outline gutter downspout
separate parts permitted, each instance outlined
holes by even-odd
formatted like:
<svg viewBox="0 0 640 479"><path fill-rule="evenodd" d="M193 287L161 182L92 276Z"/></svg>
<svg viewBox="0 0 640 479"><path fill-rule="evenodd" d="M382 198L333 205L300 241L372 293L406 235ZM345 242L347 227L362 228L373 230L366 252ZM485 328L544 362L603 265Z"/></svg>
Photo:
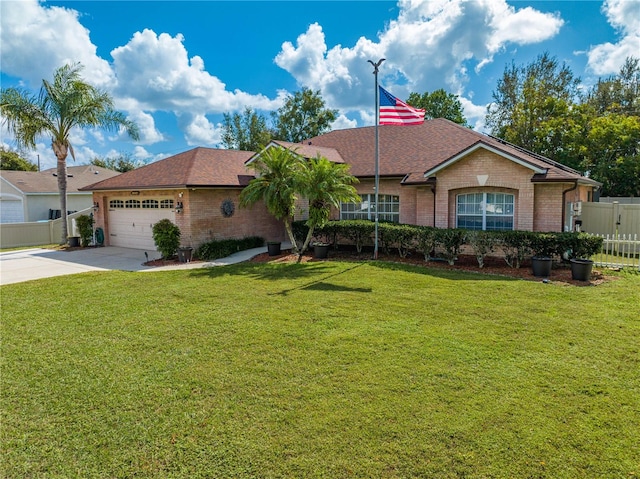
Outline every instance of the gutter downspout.
<svg viewBox="0 0 640 479"><path fill-rule="evenodd" d="M578 181L576 180L575 179L573 187L570 188L566 190L563 190L562 195L562 209L561 228L561 232L564 232L564 228L565 224L564 225L566 210L566 200L565 202L566 193L576 190L578 186Z"/></svg>
<svg viewBox="0 0 640 479"><path fill-rule="evenodd" d="M431 186L431 190L433 194L433 226L435 229L436 225L436 184L434 184Z"/></svg>

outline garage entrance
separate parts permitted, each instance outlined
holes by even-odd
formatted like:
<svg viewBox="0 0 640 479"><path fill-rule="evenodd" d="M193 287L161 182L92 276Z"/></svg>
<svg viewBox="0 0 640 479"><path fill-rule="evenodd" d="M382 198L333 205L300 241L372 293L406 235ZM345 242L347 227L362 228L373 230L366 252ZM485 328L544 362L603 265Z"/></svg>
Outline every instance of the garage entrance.
<svg viewBox="0 0 640 479"><path fill-rule="evenodd" d="M109 200L108 222L109 226L109 245L138 249L156 250L152 232L153 225L162 219L166 218L175 223L174 201L170 198L146 198L142 200L113 198Z"/></svg>

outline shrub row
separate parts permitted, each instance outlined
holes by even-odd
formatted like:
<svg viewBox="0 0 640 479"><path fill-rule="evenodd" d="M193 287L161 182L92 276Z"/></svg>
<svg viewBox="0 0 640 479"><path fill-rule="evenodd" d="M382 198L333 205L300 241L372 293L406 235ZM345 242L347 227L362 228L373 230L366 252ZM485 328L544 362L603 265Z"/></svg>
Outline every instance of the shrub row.
<svg viewBox="0 0 640 479"><path fill-rule="evenodd" d="M216 240L205 243L199 246L194 253L195 257L202 260L209 261L228 256L236 252L258 247L264 246L265 243L264 238L256 236L253 236L240 239L234 239Z"/></svg>
<svg viewBox="0 0 640 479"><path fill-rule="evenodd" d="M549 257L558 260L567 260L573 258L588 258L601 251L603 239L589 234L573 232L561 233L552 232L546 233L523 231L476 231L460 229L444 229L431 227L381 222L378 229L379 248L387 254L394 250L403 258L413 250L423 255L426 261L440 256L452 265L464 245L468 246L476 257L481 268L484 263L484 258L492 253L500 253L510 267L519 268L522 262L531 255ZM315 233L316 240L332 244L336 247L342 241L354 245L359 253L364 247L373 245L375 224L371 221L361 220L343 220L330 222ZM294 235L299 242L305 237L307 228L303 221L293 223Z"/></svg>

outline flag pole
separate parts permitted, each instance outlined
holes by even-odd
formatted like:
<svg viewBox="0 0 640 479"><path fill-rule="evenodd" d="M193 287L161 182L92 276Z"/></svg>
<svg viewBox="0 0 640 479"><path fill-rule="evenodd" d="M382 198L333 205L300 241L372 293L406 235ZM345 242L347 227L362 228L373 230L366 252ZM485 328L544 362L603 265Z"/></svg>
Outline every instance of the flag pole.
<svg viewBox="0 0 640 479"><path fill-rule="evenodd" d="M378 259L378 242L379 234L378 230L379 218L379 140L379 96L378 75L379 67L384 60L386 59L382 58L376 63L370 60L367 61L372 64L374 68L375 86L375 180L374 184L375 192L375 223L374 234L375 238L374 243L374 259Z"/></svg>

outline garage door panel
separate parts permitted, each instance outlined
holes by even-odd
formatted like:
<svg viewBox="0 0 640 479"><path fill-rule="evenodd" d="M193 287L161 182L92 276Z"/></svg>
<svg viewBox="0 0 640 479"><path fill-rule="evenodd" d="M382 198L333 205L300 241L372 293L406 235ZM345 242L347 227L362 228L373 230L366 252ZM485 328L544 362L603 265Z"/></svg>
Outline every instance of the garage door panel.
<svg viewBox="0 0 640 479"><path fill-rule="evenodd" d="M156 250L152 231L153 225L162 219L168 219L175 223L175 214L173 210L169 209L147 209L139 208L133 209L118 208L109 210L109 245L139 249Z"/></svg>
<svg viewBox="0 0 640 479"><path fill-rule="evenodd" d="M6 200L4 199L0 201L0 223L15 223L24 222L24 212L23 205L21 200Z"/></svg>

